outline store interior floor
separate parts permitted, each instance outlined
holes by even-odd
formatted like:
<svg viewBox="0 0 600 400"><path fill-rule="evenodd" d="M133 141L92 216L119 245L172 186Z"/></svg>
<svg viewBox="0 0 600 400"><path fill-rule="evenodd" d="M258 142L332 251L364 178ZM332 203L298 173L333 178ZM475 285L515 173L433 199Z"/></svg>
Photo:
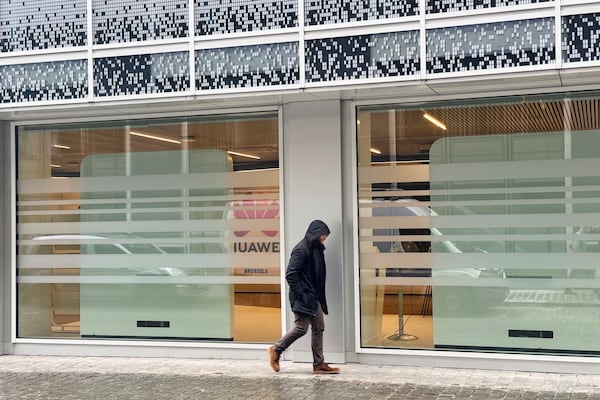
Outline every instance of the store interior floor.
<svg viewBox="0 0 600 400"><path fill-rule="evenodd" d="M270 343L279 339L281 335L281 308L267 307L236 305L234 309L234 341L239 342L262 343ZM394 314L383 314L381 336L363 344L367 346L404 347L429 348L433 347L432 326L432 316L410 315L404 315L404 333L414 336L418 339L410 340L399 340L389 339L389 337L398 333L400 327L398 316ZM54 337L79 337L79 320L53 326Z"/></svg>
<svg viewBox="0 0 600 400"><path fill-rule="evenodd" d="M234 305L234 312L233 327L234 333L234 341L239 342L272 342L277 340L281 335L281 309L274 307L267 307L240 305ZM66 315L64 316L55 316L51 337L64 337L75 338L79 337L80 329L79 315Z"/></svg>
<svg viewBox="0 0 600 400"><path fill-rule="evenodd" d="M431 315L404 315L404 334L412 336L401 340L396 337L400 330L400 322L397 314L383 314L382 318L381 335L368 343L364 343L365 346L375 346L408 348L433 348L433 321ZM281 334L280 329L281 313L279 308L244 306L236 306L236 316L234 326L235 341L250 342L272 342L277 340Z"/></svg>
<svg viewBox="0 0 600 400"><path fill-rule="evenodd" d="M373 346L391 348L433 348L433 320L431 315L404 315L404 322L403 333L407 336L403 339L398 337L401 329L401 325L397 314L383 314L381 335L377 338L372 339L369 343L364 343L365 346Z"/></svg>

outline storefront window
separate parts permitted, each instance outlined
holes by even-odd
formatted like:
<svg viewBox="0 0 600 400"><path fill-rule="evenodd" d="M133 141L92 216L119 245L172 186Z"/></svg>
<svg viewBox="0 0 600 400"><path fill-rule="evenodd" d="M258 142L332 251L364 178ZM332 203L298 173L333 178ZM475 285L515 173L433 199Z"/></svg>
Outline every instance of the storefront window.
<svg viewBox="0 0 600 400"><path fill-rule="evenodd" d="M279 168L278 119L274 113L203 118L155 119L121 122L42 126L18 126L17 131L17 231L18 337L126 338L181 339L250 342L270 342L281 335L279 212Z"/></svg>
<svg viewBox="0 0 600 400"><path fill-rule="evenodd" d="M598 119L599 100L596 96L558 99L533 98L460 104L361 108L358 114L358 176L361 325L361 346L366 347L413 348L514 352L600 354L596 333L600 327L600 273L594 253L600 252L600 130Z"/></svg>

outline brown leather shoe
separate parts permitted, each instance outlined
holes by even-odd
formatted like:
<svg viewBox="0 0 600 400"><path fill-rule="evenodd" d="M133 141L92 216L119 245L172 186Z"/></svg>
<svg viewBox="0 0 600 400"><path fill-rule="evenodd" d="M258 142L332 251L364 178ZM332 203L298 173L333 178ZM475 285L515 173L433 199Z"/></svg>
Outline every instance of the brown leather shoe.
<svg viewBox="0 0 600 400"><path fill-rule="evenodd" d="M327 363L323 363L321 364L313 367L313 374L338 374L340 373L340 369L335 367L330 367Z"/></svg>
<svg viewBox="0 0 600 400"><path fill-rule="evenodd" d="M275 346L271 346L268 350L269 360L271 368L276 372L280 372L280 367L279 362L280 354L275 350Z"/></svg>

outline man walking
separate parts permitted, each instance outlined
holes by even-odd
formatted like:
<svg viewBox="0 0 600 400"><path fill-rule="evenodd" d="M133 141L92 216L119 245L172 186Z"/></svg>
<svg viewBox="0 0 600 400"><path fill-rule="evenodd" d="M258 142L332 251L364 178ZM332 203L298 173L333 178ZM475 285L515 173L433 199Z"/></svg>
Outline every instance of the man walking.
<svg viewBox="0 0 600 400"><path fill-rule="evenodd" d="M293 343L307 333L309 324L311 328L311 345L313 357L313 374L336 374L340 372L339 368L330 367L324 360L323 349L324 315L328 313L325 291L326 269L323 243L330 233L328 226L320 220L315 220L310 223L304 238L296 245L292 251L286 274L286 280L289 286L289 297L291 308L295 316L295 325L280 340L268 349L270 365L276 373L280 370L279 361L280 355Z"/></svg>

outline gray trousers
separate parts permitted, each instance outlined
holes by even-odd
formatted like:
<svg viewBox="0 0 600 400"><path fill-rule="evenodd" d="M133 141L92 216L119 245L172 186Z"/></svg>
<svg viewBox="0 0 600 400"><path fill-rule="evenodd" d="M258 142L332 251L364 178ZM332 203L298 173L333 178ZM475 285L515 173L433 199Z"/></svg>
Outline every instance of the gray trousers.
<svg viewBox="0 0 600 400"><path fill-rule="evenodd" d="M311 325L311 346L313 357L313 365L316 366L324 363L323 348L324 316L321 306L319 303L317 310L316 316L312 317L308 315L295 313L295 321L294 327L287 332L279 341L275 343L275 351L280 354L290 346L298 339L306 334L308 330L308 326Z"/></svg>

